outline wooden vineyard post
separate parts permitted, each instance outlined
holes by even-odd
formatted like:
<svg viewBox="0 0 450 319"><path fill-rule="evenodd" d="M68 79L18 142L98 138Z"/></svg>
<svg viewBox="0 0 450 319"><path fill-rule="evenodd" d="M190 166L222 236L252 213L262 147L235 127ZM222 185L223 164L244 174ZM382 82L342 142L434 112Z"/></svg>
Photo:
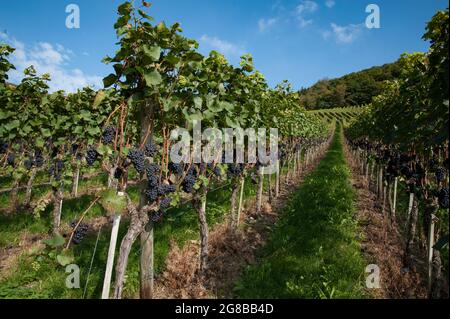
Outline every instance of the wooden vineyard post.
<svg viewBox="0 0 450 319"><path fill-rule="evenodd" d="M273 198L272 185L272 173L268 174L268 189L269 203L272 203Z"/></svg>
<svg viewBox="0 0 450 319"><path fill-rule="evenodd" d="M154 270L154 239L153 222L150 220L143 230L140 235L141 252L140 259L140 280L141 284L140 289L140 299L149 299L153 298Z"/></svg>
<svg viewBox="0 0 450 319"><path fill-rule="evenodd" d="M360 164L361 166L361 175L364 175L365 173L366 165L365 156L365 152L364 149L361 153L361 160L360 158L361 164Z"/></svg>
<svg viewBox="0 0 450 319"><path fill-rule="evenodd" d="M295 168L295 159L292 157L289 162L288 165L287 181L292 179L294 170Z"/></svg>
<svg viewBox="0 0 450 319"><path fill-rule="evenodd" d="M376 164L375 169L375 182L376 182L374 186L374 192L376 193L377 199L378 200L379 200L380 194L380 187L379 183L380 179L380 173L379 164Z"/></svg>
<svg viewBox="0 0 450 319"><path fill-rule="evenodd" d="M297 150L294 154L294 157L296 165L295 164L294 171L294 176L298 176L299 168L300 164L298 160L298 152Z"/></svg>
<svg viewBox="0 0 450 319"><path fill-rule="evenodd" d="M410 193L409 200L407 216L407 220L408 222L411 216L411 213L413 206L414 197L414 193Z"/></svg>
<svg viewBox="0 0 450 319"><path fill-rule="evenodd" d="M365 160L364 162L365 156L364 151L360 151L360 161L361 175L364 175L365 169Z"/></svg>
<svg viewBox="0 0 450 319"><path fill-rule="evenodd" d="M34 166L31 170L29 179L28 180L26 189L26 193L24 203L25 206L27 206L30 204L32 195L33 182L35 178L37 170Z"/></svg>
<svg viewBox="0 0 450 319"><path fill-rule="evenodd" d="M239 184L237 184L234 182L232 182L231 204L230 210L229 227L231 230L235 229L237 225L236 216L236 204L237 196L239 188Z"/></svg>
<svg viewBox="0 0 450 319"><path fill-rule="evenodd" d="M9 196L9 199L11 207L14 209L18 206L18 198L19 184L19 180L15 179L14 180L12 184L11 189ZM54 175L51 175L51 179L52 177Z"/></svg>
<svg viewBox="0 0 450 319"><path fill-rule="evenodd" d="M418 206L417 201L414 200L414 194L410 192L410 204L408 214L409 214L408 218L407 231L406 245L404 255L404 264L405 266L409 266L409 256L414 242L416 230L416 226L418 218Z"/></svg>
<svg viewBox="0 0 450 319"><path fill-rule="evenodd" d="M427 252L428 256L427 261L428 279L427 284L428 282L428 291L431 295L432 279L433 257L434 236L435 226L435 220L436 216L433 214L431 214L429 229L428 236L428 243Z"/></svg>
<svg viewBox="0 0 450 319"><path fill-rule="evenodd" d="M53 190L54 201L53 216L53 233L55 234L59 234L59 231L61 222L61 218L63 201L63 193L62 186Z"/></svg>
<svg viewBox="0 0 450 319"><path fill-rule="evenodd" d="M244 190L245 182L245 178L243 177L241 177L240 190L239 202L238 206L237 219L237 226L239 226L240 221L240 217L242 209L243 201Z"/></svg>
<svg viewBox="0 0 450 319"><path fill-rule="evenodd" d="M286 173L284 177L284 182L286 185L288 177L289 173L289 156L287 156L286 161L284 166L286 169Z"/></svg>
<svg viewBox="0 0 450 319"><path fill-rule="evenodd" d="M104 279L102 293L102 299L109 299L111 280L114 261L115 251L120 223L121 217L120 213L113 216L113 224L112 228L109 248Z"/></svg>
<svg viewBox="0 0 450 319"><path fill-rule="evenodd" d="M196 199L194 204L198 214L198 219L200 231L200 266L199 268L201 276L205 276L208 266L208 249L209 233L208 226L206 218L206 194L202 194L201 198Z"/></svg>
<svg viewBox="0 0 450 319"><path fill-rule="evenodd" d="M376 178L377 180L376 187L377 199L379 200L381 197L381 185L380 181L381 171L380 165L378 163L376 170L377 170L377 174Z"/></svg>
<svg viewBox="0 0 450 319"><path fill-rule="evenodd" d="M78 188L80 172L80 168L78 164L76 170L74 173L72 185L71 196L75 198L76 197L78 196Z"/></svg>
<svg viewBox="0 0 450 319"><path fill-rule="evenodd" d="M366 167L367 164L366 159L366 153L364 149L362 152L362 160L361 158L362 164L361 162L362 166L362 175L365 175Z"/></svg>
<svg viewBox="0 0 450 319"><path fill-rule="evenodd" d="M379 165L379 170L378 181L377 186L378 184L377 190L378 194L377 196L379 200L382 199L383 193L383 169L381 165Z"/></svg>
<svg viewBox="0 0 450 319"><path fill-rule="evenodd" d="M151 299L153 296L154 274L154 230L153 232L154 223L150 218L147 224L143 228L140 233L140 299ZM150 139L153 135L152 129L153 127L153 113L155 101L146 100L140 110L140 139L143 146L146 142L150 133ZM139 209L145 206L147 201L147 195L145 195L145 184L140 184L140 192ZM113 174L112 170L109 174Z"/></svg>
<svg viewBox="0 0 450 319"><path fill-rule="evenodd" d="M258 187L257 200L257 212L260 213L262 208L262 195L263 191L264 175L264 167L260 167L258 171L259 179Z"/></svg>
<svg viewBox="0 0 450 319"><path fill-rule="evenodd" d="M368 185L369 185L370 182L369 177L369 163L367 162L367 158L365 158L365 174L364 172L365 179Z"/></svg>
<svg viewBox="0 0 450 319"><path fill-rule="evenodd" d="M399 177L395 177L394 182L394 189L393 191L394 193L392 213L392 218L395 222L396 212L397 196L398 178Z"/></svg>
<svg viewBox="0 0 450 319"><path fill-rule="evenodd" d="M370 166L369 184L369 190L374 191L373 178L375 163L372 162Z"/></svg>
<svg viewBox="0 0 450 319"><path fill-rule="evenodd" d="M280 165L279 160L277 160L276 165L276 172L275 189L275 197L277 197L279 196L280 180Z"/></svg>

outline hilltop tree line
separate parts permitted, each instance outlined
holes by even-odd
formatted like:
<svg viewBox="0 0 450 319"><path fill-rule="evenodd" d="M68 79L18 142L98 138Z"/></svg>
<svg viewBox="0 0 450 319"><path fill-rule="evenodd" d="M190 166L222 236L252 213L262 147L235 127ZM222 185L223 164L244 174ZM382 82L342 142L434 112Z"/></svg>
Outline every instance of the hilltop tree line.
<svg viewBox="0 0 450 319"><path fill-rule="evenodd" d="M299 104L309 110L318 109L326 109L339 107L358 106L367 104L371 102L372 98L382 93L384 82L396 79L399 77L401 71L399 61L396 62L374 67L357 72L351 73L342 77L334 79L322 79L309 88L302 88L299 92Z"/></svg>

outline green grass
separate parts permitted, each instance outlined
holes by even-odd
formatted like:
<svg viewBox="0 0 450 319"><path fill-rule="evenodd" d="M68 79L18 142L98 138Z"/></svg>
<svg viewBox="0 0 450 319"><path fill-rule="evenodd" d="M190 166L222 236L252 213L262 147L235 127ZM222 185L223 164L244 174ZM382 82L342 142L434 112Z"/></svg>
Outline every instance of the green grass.
<svg viewBox="0 0 450 319"><path fill-rule="evenodd" d="M362 279L364 272L364 264L357 239L357 225L354 208L355 193L349 181L350 173L344 157L342 145L342 133L336 133L330 149L315 171L307 177L304 183L291 199L267 244L262 251L260 262L247 268L243 277L236 285L235 293L238 298L363 298Z"/></svg>
<svg viewBox="0 0 450 319"><path fill-rule="evenodd" d="M81 274L81 289L66 289L65 284L66 275L65 268L57 264L54 256L47 251L39 251L32 254L22 254L18 263L19 267L0 283L0 298L81 298L97 237L97 234L89 234L80 245L73 247L75 262L80 268ZM198 239L198 228L197 215L189 203L169 210L163 220L155 225L155 271L157 275L164 269L166 259L170 246L170 241L174 240L177 244L182 245L188 241ZM51 214L52 206L50 205L38 220L27 212L23 211L10 215L0 214L0 248L10 246L17 246L21 238L24 234L45 236L51 232ZM98 245L89 280L86 298L100 298L110 236L110 225L103 228L100 234ZM229 210L231 190L229 186L208 193L207 210L207 218L210 226L222 222L226 214ZM138 291L139 283L139 245L137 240L130 254L124 290L124 297L135 297ZM80 216L93 200L93 196L82 196L75 199L67 199L63 201L62 218L63 225ZM256 186L252 184L249 177L245 184L244 193L244 198L248 199L256 195ZM93 206L86 218L88 220L106 213L99 204ZM119 231L119 239L117 247L116 258L121 239L127 231L128 221L122 221ZM134 186L128 189L131 198L137 202L139 196L138 189ZM87 187L100 181L83 181L81 187Z"/></svg>

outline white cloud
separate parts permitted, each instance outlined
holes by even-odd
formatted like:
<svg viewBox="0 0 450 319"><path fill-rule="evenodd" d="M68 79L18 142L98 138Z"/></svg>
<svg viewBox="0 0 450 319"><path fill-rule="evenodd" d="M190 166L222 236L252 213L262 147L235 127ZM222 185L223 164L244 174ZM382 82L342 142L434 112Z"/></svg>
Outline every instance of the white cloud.
<svg viewBox="0 0 450 319"><path fill-rule="evenodd" d="M244 54L245 54L245 50L241 47L225 40L220 39L217 37L212 37L205 34L201 36L200 41L212 49L217 51L222 54L229 57L233 57L240 56Z"/></svg>
<svg viewBox="0 0 450 319"><path fill-rule="evenodd" d="M326 31L321 31L321 33L322 37L326 40L330 39L329 38L332 34L333 33L329 30L324 30Z"/></svg>
<svg viewBox="0 0 450 319"><path fill-rule="evenodd" d="M313 20L311 19L307 19L299 18L299 24L300 28L303 28L307 26L312 24L313 22Z"/></svg>
<svg viewBox="0 0 450 319"><path fill-rule="evenodd" d="M318 5L316 2L308 0L302 0L300 4L297 6L296 10L299 15L301 15L307 13L312 13L318 10Z"/></svg>
<svg viewBox="0 0 450 319"><path fill-rule="evenodd" d="M272 27L276 24L277 20L276 18L272 18L266 19L262 18L258 20L258 25L260 32L263 32L268 29Z"/></svg>
<svg viewBox="0 0 450 319"><path fill-rule="evenodd" d="M346 26L340 26L334 23L331 23L331 30L337 43L344 44L348 44L354 42L361 34L363 30L364 26L364 24L350 24Z"/></svg>
<svg viewBox="0 0 450 319"><path fill-rule="evenodd" d="M70 60L67 55L57 51L50 43L45 42L41 42L36 45L28 52L29 58L35 61L39 61L46 65L60 65L64 62L66 62Z"/></svg>
<svg viewBox="0 0 450 319"><path fill-rule="evenodd" d="M299 22L299 27L303 28L313 23L313 19L308 19L307 16L317 11L319 8L318 4L316 2L308 0L302 0L298 6L296 7L295 12L297 18Z"/></svg>
<svg viewBox="0 0 450 319"><path fill-rule="evenodd" d="M46 73L50 74L51 80L49 83L49 91L52 92L59 90L63 90L67 92L74 92L81 87L91 86L95 88L102 88L102 77L94 75L85 74L81 69L71 69L68 65L74 53L70 50L59 44L53 44L46 42L40 42L29 47L14 38L9 37L7 34L0 32L0 38L16 49L11 56L11 62L15 65L16 69L9 72L10 81L17 83L21 81L23 77L23 70L29 66L33 65L39 75Z"/></svg>
<svg viewBox="0 0 450 319"><path fill-rule="evenodd" d="M326 0L325 5L329 8L330 8L334 7L335 3L335 1L333 0Z"/></svg>

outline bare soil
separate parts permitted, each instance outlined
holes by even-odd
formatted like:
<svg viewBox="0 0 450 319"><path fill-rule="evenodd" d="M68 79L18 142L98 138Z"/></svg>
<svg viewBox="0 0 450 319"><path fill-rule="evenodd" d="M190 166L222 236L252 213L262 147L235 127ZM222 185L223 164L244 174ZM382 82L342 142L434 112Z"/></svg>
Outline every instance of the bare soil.
<svg viewBox="0 0 450 319"><path fill-rule="evenodd" d="M24 253L28 254L34 251L42 249L44 245L40 241L44 238L40 235L35 235L27 233L23 233L21 237L20 243L16 246L8 246L0 249L0 280L8 277L18 266L19 259L20 255Z"/></svg>
<svg viewBox="0 0 450 319"><path fill-rule="evenodd" d="M368 188L368 183L365 177L361 173L356 161L345 146L345 151L346 157L352 172L352 184L357 193L357 197L356 206L362 241L361 244L361 250L368 264L377 264L380 268L380 288L376 289L367 289L367 293L374 298L381 299L396 299L427 298L426 280L422 258L415 258L410 268L405 268L403 264L403 259L405 244L405 240L400 232L399 227L395 222L391 222L387 211L383 214L381 207L377 202L376 196Z"/></svg>

